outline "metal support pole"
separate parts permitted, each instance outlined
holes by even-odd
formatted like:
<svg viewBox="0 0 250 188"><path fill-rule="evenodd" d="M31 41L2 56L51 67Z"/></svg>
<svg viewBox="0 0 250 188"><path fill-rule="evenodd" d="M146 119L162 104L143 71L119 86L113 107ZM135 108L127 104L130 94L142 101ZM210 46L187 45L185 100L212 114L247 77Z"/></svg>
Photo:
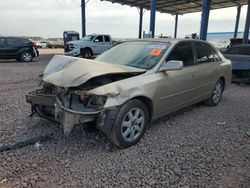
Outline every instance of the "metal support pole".
<svg viewBox="0 0 250 188"><path fill-rule="evenodd" d="M143 38L142 37L142 31L143 17L143 7L141 4L139 14L140 14L139 23L139 39Z"/></svg>
<svg viewBox="0 0 250 188"><path fill-rule="evenodd" d="M248 0L248 4L247 13L245 26L243 38L243 44L247 44L248 43L249 33L250 19L250 0Z"/></svg>
<svg viewBox="0 0 250 188"><path fill-rule="evenodd" d="M235 27L234 34L234 38L237 38L238 30L239 23L241 11L241 6L238 6L237 9L237 13Z"/></svg>
<svg viewBox="0 0 250 188"><path fill-rule="evenodd" d="M175 17L175 25L174 38L178 37L177 36L178 22L178 14L176 14Z"/></svg>
<svg viewBox="0 0 250 188"><path fill-rule="evenodd" d="M85 7L86 3L85 5L85 0L81 0L81 6L82 20L82 36L83 38L86 34L86 20Z"/></svg>
<svg viewBox="0 0 250 188"><path fill-rule="evenodd" d="M155 19L156 5L155 0L150 0L150 31L152 35L152 38L154 38L155 32Z"/></svg>
<svg viewBox="0 0 250 188"><path fill-rule="evenodd" d="M201 19L200 34L200 39L202 40L206 40L207 38L207 32L208 28L209 16L210 12L211 0L202 0L202 14Z"/></svg>

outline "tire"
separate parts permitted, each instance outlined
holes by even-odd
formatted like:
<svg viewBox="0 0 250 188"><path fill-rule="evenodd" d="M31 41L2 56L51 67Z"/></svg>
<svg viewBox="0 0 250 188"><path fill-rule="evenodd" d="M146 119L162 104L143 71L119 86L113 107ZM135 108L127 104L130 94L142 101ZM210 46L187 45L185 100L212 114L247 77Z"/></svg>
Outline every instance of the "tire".
<svg viewBox="0 0 250 188"><path fill-rule="evenodd" d="M26 52L22 52L20 56L21 61L24 62L31 62L33 60L33 56L31 52L29 51L24 51Z"/></svg>
<svg viewBox="0 0 250 188"><path fill-rule="evenodd" d="M90 59L93 55L92 51L90 50L92 49L85 48L87 49L83 49L81 55L84 59L85 58Z"/></svg>
<svg viewBox="0 0 250 188"><path fill-rule="evenodd" d="M213 106L217 106L219 103L222 97L223 92L224 88L224 85L222 80L220 78L216 83L214 88L210 96L210 98L209 98L204 101L206 105L213 107Z"/></svg>
<svg viewBox="0 0 250 188"><path fill-rule="evenodd" d="M139 142L142 137L144 134L149 123L149 115L148 110L146 106L142 101L135 99L134 99L125 103L120 109L115 120L109 137L112 143L119 147L120 148L124 148L129 147Z"/></svg>

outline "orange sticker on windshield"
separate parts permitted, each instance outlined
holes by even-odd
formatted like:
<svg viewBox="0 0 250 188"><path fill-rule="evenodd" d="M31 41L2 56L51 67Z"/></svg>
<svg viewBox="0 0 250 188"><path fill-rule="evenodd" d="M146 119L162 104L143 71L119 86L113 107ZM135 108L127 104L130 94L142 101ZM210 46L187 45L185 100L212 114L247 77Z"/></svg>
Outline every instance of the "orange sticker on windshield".
<svg viewBox="0 0 250 188"><path fill-rule="evenodd" d="M149 54L152 56L159 56L161 54L162 50L160 49L155 49L151 50Z"/></svg>

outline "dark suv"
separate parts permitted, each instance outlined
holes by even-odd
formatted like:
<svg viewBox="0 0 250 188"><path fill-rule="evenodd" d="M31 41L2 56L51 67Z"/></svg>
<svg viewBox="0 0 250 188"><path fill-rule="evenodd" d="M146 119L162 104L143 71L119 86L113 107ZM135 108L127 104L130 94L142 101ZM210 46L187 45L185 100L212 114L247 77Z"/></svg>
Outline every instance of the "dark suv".
<svg viewBox="0 0 250 188"><path fill-rule="evenodd" d="M30 62L32 61L34 57L38 57L39 55L39 53L37 49L35 44L31 41L27 39L12 37L0 37L0 59L16 59L17 61Z"/></svg>

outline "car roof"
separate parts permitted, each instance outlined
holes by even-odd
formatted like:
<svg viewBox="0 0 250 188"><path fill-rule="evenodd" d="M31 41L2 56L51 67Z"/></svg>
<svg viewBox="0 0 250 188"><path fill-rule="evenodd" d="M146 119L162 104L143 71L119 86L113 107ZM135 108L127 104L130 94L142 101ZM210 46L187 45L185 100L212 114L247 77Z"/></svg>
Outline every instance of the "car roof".
<svg viewBox="0 0 250 188"><path fill-rule="evenodd" d="M186 42L184 41L192 42L190 41L198 42L209 43L207 42L202 40L196 39L191 39L175 38L149 38L147 39L130 39L123 41L125 42L138 41L153 42L159 42L174 43L172 44L179 42Z"/></svg>
<svg viewBox="0 0 250 188"><path fill-rule="evenodd" d="M4 36L0 36L0 38L11 39L17 39L26 40L30 40L25 38L20 37L16 37L6 36L8 37Z"/></svg>

